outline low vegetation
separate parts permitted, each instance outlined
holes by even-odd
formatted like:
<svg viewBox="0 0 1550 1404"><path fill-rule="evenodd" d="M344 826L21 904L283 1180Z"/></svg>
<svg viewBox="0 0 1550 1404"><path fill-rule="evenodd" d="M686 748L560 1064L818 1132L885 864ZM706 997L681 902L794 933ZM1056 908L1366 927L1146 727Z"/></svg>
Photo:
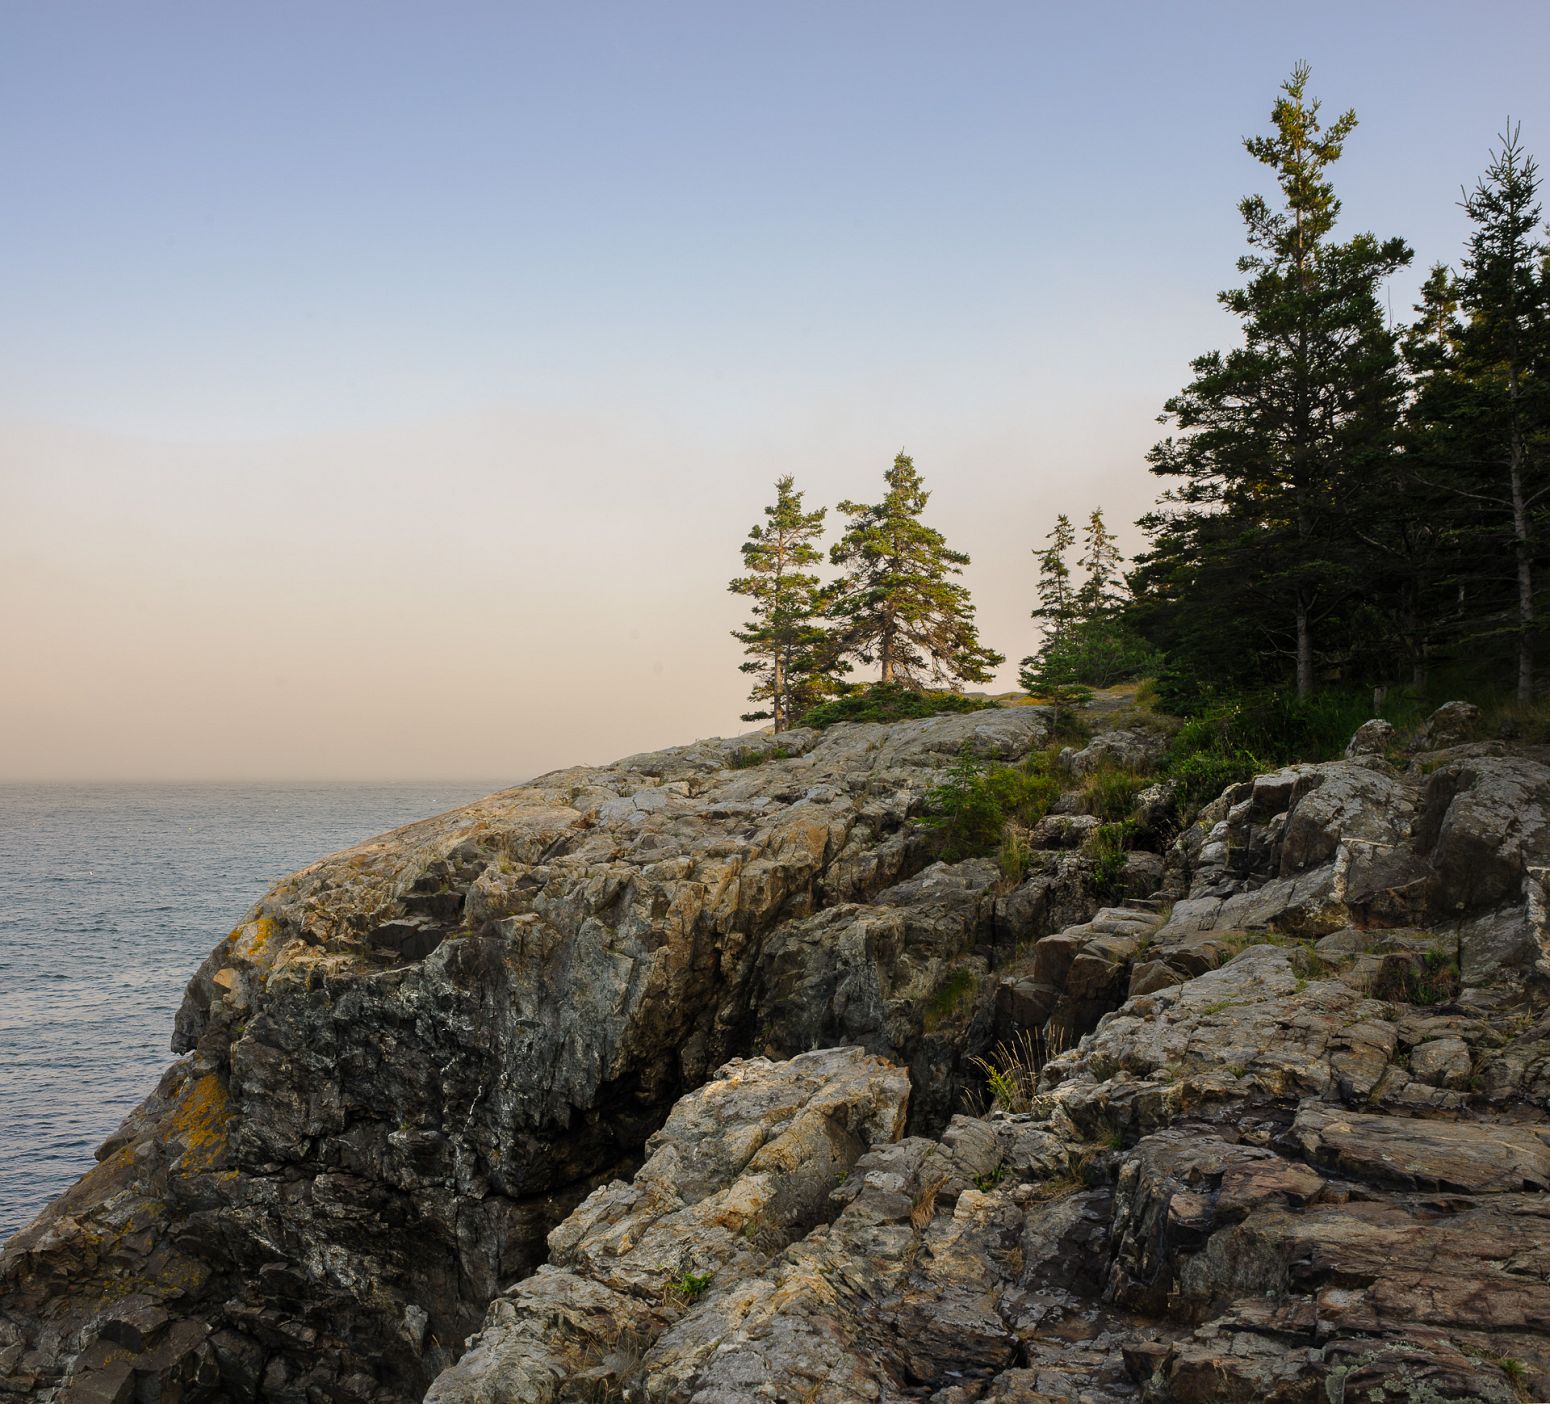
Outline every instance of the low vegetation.
<svg viewBox="0 0 1550 1404"><path fill-rule="evenodd" d="M800 725L822 729L839 722L891 722L944 714L965 713L995 706L988 698L967 696L961 693L947 690L916 689L894 683L879 683L859 688L810 709L800 719Z"/></svg>
<svg viewBox="0 0 1550 1404"><path fill-rule="evenodd" d="M781 745L766 750L746 749L734 753L729 763L731 769L744 769L756 767L766 763L793 758L796 753Z"/></svg>
<svg viewBox="0 0 1550 1404"><path fill-rule="evenodd" d="M970 969L959 968L936 990L927 1003L923 1023L928 1033L956 1013L972 996L978 983Z"/></svg>
<svg viewBox="0 0 1550 1404"><path fill-rule="evenodd" d="M696 1272L686 1269L671 1281L668 1286L669 1295L679 1301L687 1304L696 1301L708 1291L714 1277L712 1272Z"/></svg>
<svg viewBox="0 0 1550 1404"><path fill-rule="evenodd" d="M924 822L939 829L944 835L943 857L950 861L988 855L1005 846L1010 823L1029 828L1045 815L1061 791L1060 781L1051 773L1048 753L1038 752L1019 764L988 763L980 759L972 746L966 743L942 783L931 790L927 798L928 815ZM1003 870L1018 863L1014 854L1003 859Z"/></svg>
<svg viewBox="0 0 1550 1404"><path fill-rule="evenodd" d="M1126 821L1101 824L1089 844L1094 863L1092 877L1093 891L1101 900L1113 901L1123 897L1124 893L1131 825Z"/></svg>
<svg viewBox="0 0 1550 1404"><path fill-rule="evenodd" d="M975 1057L971 1061L985 1075L987 1091L995 1107L1008 1113L1019 1114L1031 1110L1041 1072L1046 1062L1064 1050L1065 1040L1061 1029L1047 1025L1037 1029L1026 1029L1012 1038L998 1043L988 1056Z"/></svg>

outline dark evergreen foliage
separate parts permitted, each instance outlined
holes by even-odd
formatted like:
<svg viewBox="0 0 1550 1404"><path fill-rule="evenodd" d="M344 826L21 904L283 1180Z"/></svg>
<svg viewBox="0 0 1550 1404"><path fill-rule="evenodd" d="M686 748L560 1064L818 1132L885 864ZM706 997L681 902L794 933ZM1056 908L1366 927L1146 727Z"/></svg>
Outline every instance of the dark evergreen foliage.
<svg viewBox="0 0 1550 1404"><path fill-rule="evenodd" d="M1042 636L1039 651L1021 661L1020 681L1027 693L1065 708L1085 700L1093 687L1105 687L1138 676L1155 662L1152 652L1136 633L1125 612L1130 600L1123 576L1123 559L1099 509L1093 510L1084 529L1082 554L1077 564L1084 574L1080 585L1075 584L1066 557L1076 542L1076 534L1066 514L1060 514L1042 549L1034 552L1039 565L1038 604L1030 614L1041 623Z"/></svg>
<svg viewBox="0 0 1550 1404"><path fill-rule="evenodd" d="M1402 241L1361 234L1342 244L1331 237L1340 206L1326 174L1356 123L1349 110L1326 129L1307 90L1308 69L1299 64L1274 106L1272 135L1246 139L1246 149L1274 172L1281 199L1278 209L1256 194L1240 205L1251 249L1237 264L1248 283L1221 294L1221 302L1241 320L1242 345L1196 358L1191 383L1164 407L1177 432L1157 445L1150 456L1153 472L1178 481L1144 523L1154 541L1136 579L1152 598L1138 618L1175 662L1200 672L1208 654L1222 649L1225 622L1240 683L1278 657L1290 663L1300 697L1313 692L1319 635L1327 658L1338 653L1331 624L1359 597L1362 565L1350 507L1395 451L1402 385L1395 341L1378 299L1381 282L1412 256ZM1159 596L1167 600L1167 619L1158 618Z"/></svg>

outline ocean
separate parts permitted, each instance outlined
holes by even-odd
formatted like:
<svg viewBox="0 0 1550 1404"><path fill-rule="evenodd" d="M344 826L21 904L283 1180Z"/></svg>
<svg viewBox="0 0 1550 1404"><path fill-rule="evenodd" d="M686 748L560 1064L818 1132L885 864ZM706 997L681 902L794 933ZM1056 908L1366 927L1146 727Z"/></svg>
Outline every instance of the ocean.
<svg viewBox="0 0 1550 1404"><path fill-rule="evenodd" d="M515 781L458 784L86 785L0 784L0 1244L93 1164L93 1150L153 1087L169 1062L174 1012L197 965L276 879L322 856L393 827L452 808Z"/></svg>

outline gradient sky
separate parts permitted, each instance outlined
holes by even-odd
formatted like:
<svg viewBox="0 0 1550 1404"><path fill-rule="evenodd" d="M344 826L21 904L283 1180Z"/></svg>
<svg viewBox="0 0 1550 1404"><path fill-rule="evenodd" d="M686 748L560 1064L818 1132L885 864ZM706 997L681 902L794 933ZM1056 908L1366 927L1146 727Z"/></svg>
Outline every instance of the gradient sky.
<svg viewBox="0 0 1550 1404"><path fill-rule="evenodd" d="M1329 115L1354 105L1361 122L1335 175L1346 229L1406 236L1424 266L1458 256L1460 184L1473 183L1509 113L1550 162L1550 2L1517 3L745 4L20 4L0 7L0 635L0 779L508 778L741 728L736 548L782 473L793 472L812 504L873 495L895 450L908 448L934 492L928 518L975 559L968 573L987 642L1015 659L1032 647L1030 550L1061 510L1129 522L1155 494L1143 458L1190 357L1233 335L1215 300L1243 246L1235 202L1264 181L1238 139L1265 128L1278 83L1304 58ZM1418 271L1394 283L1396 316L1412 303Z"/></svg>

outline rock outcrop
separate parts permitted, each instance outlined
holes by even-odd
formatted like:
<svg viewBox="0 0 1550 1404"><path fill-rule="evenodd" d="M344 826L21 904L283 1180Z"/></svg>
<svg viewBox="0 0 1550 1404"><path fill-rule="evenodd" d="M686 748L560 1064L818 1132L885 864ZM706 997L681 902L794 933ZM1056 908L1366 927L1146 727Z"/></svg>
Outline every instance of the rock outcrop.
<svg viewBox="0 0 1550 1404"><path fill-rule="evenodd" d="M1393 732L1369 725L1342 761L1290 767L1231 788L1179 833L1166 784L1144 791L1132 835L1159 848L1100 874L1091 821L1062 807L1010 871L984 858L948 864L922 814L926 793L965 742L1010 761L1048 740L1042 711L1013 708L915 722L709 743L552 776L329 859L279 884L195 976L178 1023L184 1057L101 1152L101 1163L0 1255L0 1396L66 1400L651 1401L1275 1401L1512 1400L1550 1397L1550 935L1550 767L1540 753L1469 740L1478 722L1456 708L1404 755ZM1156 894L1099 902L1117 883ZM1085 749L1116 765L1128 742Z"/></svg>
<svg viewBox="0 0 1550 1404"><path fill-rule="evenodd" d="M732 1057L850 1043L920 1069L937 1092L913 1099L919 1126L945 1123L972 1051L952 1036L982 1014L997 953L1050 929L1029 923L1083 912L1080 855L1059 855L1012 902L994 864L932 868L940 840L917 820L929 789L967 742L985 756L1012 761L1043 741L1048 722L1041 708L1014 708L916 721L710 742L554 774L327 859L279 883L215 950L191 982L176 1024L180 1063L101 1151L98 1168L8 1244L0 1261L0 1390L33 1398L108 1398L158 1380L192 1398L414 1400L457 1355L498 1291L539 1266L547 1231L602 1180L631 1168L676 1101Z"/></svg>

